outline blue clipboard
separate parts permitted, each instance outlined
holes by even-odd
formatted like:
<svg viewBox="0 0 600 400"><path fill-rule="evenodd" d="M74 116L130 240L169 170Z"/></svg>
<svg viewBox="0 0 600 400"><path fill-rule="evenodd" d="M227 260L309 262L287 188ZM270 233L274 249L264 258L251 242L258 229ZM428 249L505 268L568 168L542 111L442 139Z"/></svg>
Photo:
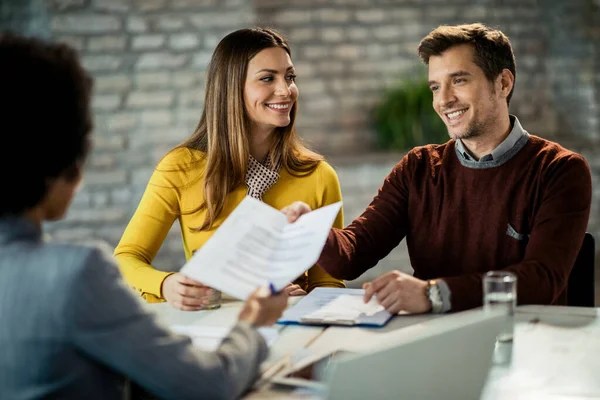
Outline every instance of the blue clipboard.
<svg viewBox="0 0 600 400"><path fill-rule="evenodd" d="M306 296L301 299L294 305L285 311L281 318L278 320L278 324L291 325L291 324L302 325L329 325L348 326L371 327L382 327L394 316L388 312L383 310L372 315L361 314L349 319L346 315L338 318L331 316L327 318L307 318L308 315L318 310L341 295L349 295L363 297L364 293L364 289L332 288L316 288Z"/></svg>

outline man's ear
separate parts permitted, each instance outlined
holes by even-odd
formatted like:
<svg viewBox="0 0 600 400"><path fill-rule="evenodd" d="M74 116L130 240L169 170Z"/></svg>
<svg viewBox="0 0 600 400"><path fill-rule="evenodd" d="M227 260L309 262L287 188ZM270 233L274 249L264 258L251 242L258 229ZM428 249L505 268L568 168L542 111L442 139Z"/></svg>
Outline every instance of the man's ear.
<svg viewBox="0 0 600 400"><path fill-rule="evenodd" d="M511 92L513 88L515 80L514 76L510 70L505 68L500 74L497 79L497 88L502 94L502 98L507 98Z"/></svg>

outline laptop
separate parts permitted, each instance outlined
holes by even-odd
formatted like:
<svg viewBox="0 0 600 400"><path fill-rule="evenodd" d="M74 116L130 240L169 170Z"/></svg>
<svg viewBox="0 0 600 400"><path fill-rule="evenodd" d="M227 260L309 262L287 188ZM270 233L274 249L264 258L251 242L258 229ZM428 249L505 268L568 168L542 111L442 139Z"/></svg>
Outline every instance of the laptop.
<svg viewBox="0 0 600 400"><path fill-rule="evenodd" d="M477 309L449 315L388 333L385 337L379 336L370 349L363 348L358 351L351 349L338 349L318 359L303 363L293 371L275 380L276 383L309 387L319 391L320 397L332 400L363 399L375 400L382 399L453 399L462 400L479 399L486 382L497 337L508 322L506 316Z"/></svg>

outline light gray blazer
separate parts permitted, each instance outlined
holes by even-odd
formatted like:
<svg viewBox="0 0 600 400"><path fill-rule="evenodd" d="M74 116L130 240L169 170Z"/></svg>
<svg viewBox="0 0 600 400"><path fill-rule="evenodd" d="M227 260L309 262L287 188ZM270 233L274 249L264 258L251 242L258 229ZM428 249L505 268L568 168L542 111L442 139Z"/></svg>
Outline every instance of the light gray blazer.
<svg viewBox="0 0 600 400"><path fill-rule="evenodd" d="M23 218L0 217L0 399L113 399L122 397L123 375L129 378L159 398L172 399L188 399L237 398L251 385L258 373L259 366L267 354L267 347L261 335L247 323L238 323L216 352L204 352L193 348L189 339L169 332L146 313L121 280L120 274L110 255L97 248L44 242L35 226Z"/></svg>

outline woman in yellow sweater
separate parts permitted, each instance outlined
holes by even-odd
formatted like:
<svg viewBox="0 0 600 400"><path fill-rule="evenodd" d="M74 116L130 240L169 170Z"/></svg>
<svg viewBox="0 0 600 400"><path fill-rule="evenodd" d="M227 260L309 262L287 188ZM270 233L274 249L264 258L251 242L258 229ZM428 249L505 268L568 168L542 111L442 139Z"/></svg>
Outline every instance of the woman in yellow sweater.
<svg viewBox="0 0 600 400"><path fill-rule="evenodd" d="M204 108L199 124L190 138L166 154L155 169L144 194L115 251L116 258L125 280L149 302L165 301L182 310L199 310L206 303L199 298L209 293L210 288L179 273L159 271L151 263L175 220L179 221L186 258L203 245L247 194L279 209L295 201L305 202L315 209L341 200L341 193L336 173L320 156L303 146L295 131L294 121L296 116L298 91L289 45L275 30L260 28L238 30L226 36L217 46L208 67ZM343 281L334 279L316 264L285 290L292 295L302 295L319 286L344 287ZM341 210L333 226L343 228L343 216Z"/></svg>

